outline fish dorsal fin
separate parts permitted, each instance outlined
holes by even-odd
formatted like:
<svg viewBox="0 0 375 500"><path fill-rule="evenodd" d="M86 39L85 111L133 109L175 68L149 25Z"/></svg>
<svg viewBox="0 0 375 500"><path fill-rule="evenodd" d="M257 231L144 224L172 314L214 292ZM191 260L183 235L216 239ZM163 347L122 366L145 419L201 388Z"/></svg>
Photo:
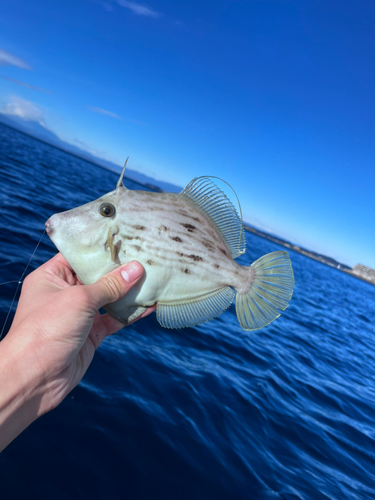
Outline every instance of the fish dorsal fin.
<svg viewBox="0 0 375 500"><path fill-rule="evenodd" d="M186 302L164 303L158 302L156 312L158 321L164 328L178 328L191 327L210 320L216 317L226 310L232 303L234 299L235 293L229 286L213 293Z"/></svg>
<svg viewBox="0 0 375 500"><path fill-rule="evenodd" d="M124 185L123 186L123 181L124 175L126 168L129 157L127 157L125 162L119 179L116 186L116 189L121 188L122 188L126 189Z"/></svg>
<svg viewBox="0 0 375 500"><path fill-rule="evenodd" d="M242 220L231 201L216 185L209 177L200 177L192 180L184 189L181 194L188 197L198 205L214 222L221 233L229 248L234 259L245 253L246 247L246 242Z"/></svg>

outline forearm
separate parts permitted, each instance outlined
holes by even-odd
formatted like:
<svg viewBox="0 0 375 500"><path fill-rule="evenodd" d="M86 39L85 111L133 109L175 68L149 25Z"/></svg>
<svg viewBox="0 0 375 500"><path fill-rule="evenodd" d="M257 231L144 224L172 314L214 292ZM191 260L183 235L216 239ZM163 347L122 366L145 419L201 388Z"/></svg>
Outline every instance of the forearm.
<svg viewBox="0 0 375 500"><path fill-rule="evenodd" d="M123 324L108 314L100 315L98 310L105 305L119 300L141 279L143 272L142 266L134 261L116 269L93 284L84 286L78 283L76 275L62 256L59 254L28 276L24 281L17 309L11 330L0 344L0 452L37 418L56 407L79 382L85 373L92 360L96 349L103 339L123 328ZM145 316L156 308L151 306L141 317Z"/></svg>
<svg viewBox="0 0 375 500"><path fill-rule="evenodd" d="M39 377L33 363L32 357L30 352L23 352L26 350L15 341L13 336L9 334L0 344L0 452L26 428L37 418L43 413L42 404L41 377Z"/></svg>

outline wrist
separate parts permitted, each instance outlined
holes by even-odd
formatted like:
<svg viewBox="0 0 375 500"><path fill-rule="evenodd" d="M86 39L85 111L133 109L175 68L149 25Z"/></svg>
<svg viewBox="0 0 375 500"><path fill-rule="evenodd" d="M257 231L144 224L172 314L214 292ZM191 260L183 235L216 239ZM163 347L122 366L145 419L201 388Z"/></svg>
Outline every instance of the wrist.
<svg viewBox="0 0 375 500"><path fill-rule="evenodd" d="M13 336L10 331L7 336L0 344L0 378L1 382L0 401L0 451L4 448L28 426L37 418L46 412L43 408L43 393L42 389L43 381L43 376L38 371L32 358L32 354L22 342L17 342L17 335Z"/></svg>

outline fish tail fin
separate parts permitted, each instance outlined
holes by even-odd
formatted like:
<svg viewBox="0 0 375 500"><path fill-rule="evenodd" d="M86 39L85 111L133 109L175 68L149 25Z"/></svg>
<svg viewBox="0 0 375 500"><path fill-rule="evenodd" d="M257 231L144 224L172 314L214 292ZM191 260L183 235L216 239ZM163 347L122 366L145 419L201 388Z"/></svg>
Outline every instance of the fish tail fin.
<svg viewBox="0 0 375 500"><path fill-rule="evenodd" d="M288 252L284 251L277 251L265 255L255 261L252 265L248 267L250 278L245 290L237 292L236 299L236 312L238 320L242 328L249 331L259 329L267 325L280 316L280 312L286 309L293 293L294 279L293 271Z"/></svg>

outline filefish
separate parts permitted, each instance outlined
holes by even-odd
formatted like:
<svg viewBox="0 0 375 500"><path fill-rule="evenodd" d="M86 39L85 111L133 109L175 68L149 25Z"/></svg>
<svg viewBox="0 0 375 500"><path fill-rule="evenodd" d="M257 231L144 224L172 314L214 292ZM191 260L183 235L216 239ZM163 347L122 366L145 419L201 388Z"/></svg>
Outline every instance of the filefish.
<svg viewBox="0 0 375 500"><path fill-rule="evenodd" d="M240 326L245 330L255 330L266 326L278 317L287 307L293 293L294 277L290 259L286 251L276 251L263 256L248 266L241 266L234 259L245 253L246 243L242 221L231 201L209 177L194 178L179 194L128 190L122 183L126 166L126 162L115 189L96 200L71 210L53 215L45 224L47 233L55 245L71 266L83 284L91 284L110 271L133 260L139 261L145 269L143 277L123 299L104 307L115 318L126 324L140 316L148 307L157 304L156 313L158 322L165 328L180 328L194 326L217 317L231 305L236 295L236 313Z"/></svg>

